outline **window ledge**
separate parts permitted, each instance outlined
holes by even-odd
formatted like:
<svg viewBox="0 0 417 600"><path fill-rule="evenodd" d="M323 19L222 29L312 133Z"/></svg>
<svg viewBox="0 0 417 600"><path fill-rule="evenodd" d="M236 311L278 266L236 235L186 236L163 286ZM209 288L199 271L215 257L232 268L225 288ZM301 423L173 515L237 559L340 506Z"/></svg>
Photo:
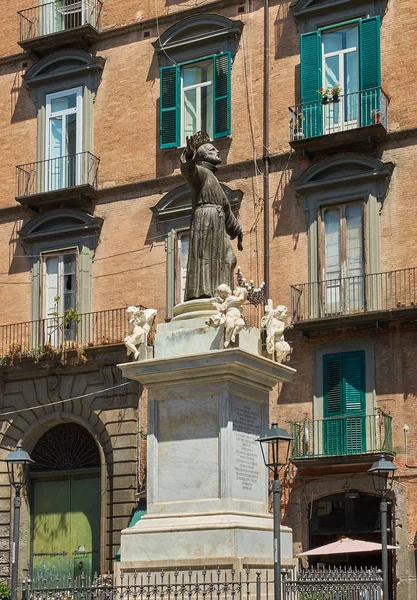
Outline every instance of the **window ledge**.
<svg viewBox="0 0 417 600"><path fill-rule="evenodd" d="M76 28L57 32L41 36L19 41L20 47L24 50L35 54L41 56L64 46L80 45L84 47L94 43L99 39L99 31L89 23Z"/></svg>

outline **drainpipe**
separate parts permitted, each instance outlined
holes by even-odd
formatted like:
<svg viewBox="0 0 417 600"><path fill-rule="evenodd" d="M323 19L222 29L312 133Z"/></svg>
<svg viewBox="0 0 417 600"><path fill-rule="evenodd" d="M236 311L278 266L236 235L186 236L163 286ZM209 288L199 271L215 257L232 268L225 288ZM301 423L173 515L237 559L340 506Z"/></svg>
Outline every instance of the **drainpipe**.
<svg viewBox="0 0 417 600"><path fill-rule="evenodd" d="M269 266L270 262L269 233L269 177L270 165L269 142L269 0L264 0L264 74L263 97L263 162L264 166L263 181L264 213L264 266L265 298L267 302L270 295Z"/></svg>

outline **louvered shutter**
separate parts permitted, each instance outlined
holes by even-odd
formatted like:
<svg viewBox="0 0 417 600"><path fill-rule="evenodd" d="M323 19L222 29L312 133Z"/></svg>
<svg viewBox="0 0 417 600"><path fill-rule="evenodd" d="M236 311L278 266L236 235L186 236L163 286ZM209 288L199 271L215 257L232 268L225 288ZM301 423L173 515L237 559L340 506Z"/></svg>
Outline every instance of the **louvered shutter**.
<svg viewBox="0 0 417 600"><path fill-rule="evenodd" d="M214 56L214 138L220 138L231 134L231 56L229 52Z"/></svg>
<svg viewBox="0 0 417 600"><path fill-rule="evenodd" d="M177 64L176 66L162 67L160 70L160 148L171 148L180 146L179 133L180 128L179 91L179 68Z"/></svg>
<svg viewBox="0 0 417 600"><path fill-rule="evenodd" d="M343 453L343 441L342 430L343 420L341 416L342 412L342 365L341 354L324 355L324 411L323 432L324 452L326 456L339 455Z"/></svg>
<svg viewBox="0 0 417 600"><path fill-rule="evenodd" d="M365 410L365 354L363 350L359 352L352 352L343 354L343 397L344 411L346 415L345 428L345 450L347 454L356 454L360 453L366 449Z"/></svg>
<svg viewBox="0 0 417 600"><path fill-rule="evenodd" d="M380 110L381 106L380 91L381 80L380 39L380 17L377 16L365 19L361 19L359 27L360 31L360 78L361 100L361 126L370 125L373 121L372 110Z"/></svg>
<svg viewBox="0 0 417 600"><path fill-rule="evenodd" d="M322 85L322 62L321 31L313 31L313 32L302 34L300 40L300 52L301 68L300 66L302 114L304 118L303 125L304 137L311 137L322 135L323 124L322 123L322 106L317 91Z"/></svg>

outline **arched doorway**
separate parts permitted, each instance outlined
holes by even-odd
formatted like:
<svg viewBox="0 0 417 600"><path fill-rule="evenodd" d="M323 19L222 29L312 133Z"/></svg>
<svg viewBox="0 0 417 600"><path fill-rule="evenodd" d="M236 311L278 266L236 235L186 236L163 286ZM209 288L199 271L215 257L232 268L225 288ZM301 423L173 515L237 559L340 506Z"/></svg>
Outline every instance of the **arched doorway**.
<svg viewBox="0 0 417 600"><path fill-rule="evenodd" d="M352 491L326 496L312 502L309 507L309 527L310 541L309 545L310 549L317 548L337 540L343 536L377 543L381 543L380 510L380 498L374 495ZM321 563L327 565L345 565L361 567L369 567L373 566L381 568L381 553L377 552L346 555L335 555L315 557L310 557L310 563L314 565ZM388 528L388 543L392 544L392 528L390 524ZM391 509L389 503L388 514L388 523L391 524Z"/></svg>
<svg viewBox="0 0 417 600"><path fill-rule="evenodd" d="M83 427L75 423L59 424L50 429L40 438L31 454L35 462L31 474L31 551L30 562L32 577L36 582L39 578L78 576L82 574L91 575L99 571L101 485L100 480L100 454L95 440Z"/></svg>

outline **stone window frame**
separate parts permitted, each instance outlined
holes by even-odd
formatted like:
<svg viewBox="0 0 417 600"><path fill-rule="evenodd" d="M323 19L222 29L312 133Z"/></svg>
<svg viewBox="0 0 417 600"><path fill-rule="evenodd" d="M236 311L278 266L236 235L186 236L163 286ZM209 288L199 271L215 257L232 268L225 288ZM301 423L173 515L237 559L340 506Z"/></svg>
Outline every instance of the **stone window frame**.
<svg viewBox="0 0 417 600"><path fill-rule="evenodd" d="M177 258L177 247L178 245L177 234L190 229L192 209L191 193L187 183L175 188L163 196L156 205L151 208L153 216L153 220L156 224L158 229L162 230L165 240L165 244L167 257L166 264L166 321L171 320L177 296L176 282ZM240 190L233 190L223 183L220 184L236 216L239 211L244 193Z"/></svg>
<svg viewBox="0 0 417 600"><path fill-rule="evenodd" d="M57 253L71 249L76 249L78 254L77 267L77 310L80 315L91 311L92 301L92 269L94 256L103 222L102 218L74 209L59 209L47 212L33 219L19 231L19 236L24 245L28 246L31 259L32 305L32 320L36 321L41 319L42 309L42 254Z"/></svg>
<svg viewBox="0 0 417 600"><path fill-rule="evenodd" d="M300 0L290 8L298 25L301 33L307 33L328 26L349 21L353 19L373 17L380 15L381 19L384 13L383 8L384 0L329 0L316 4L314 0Z"/></svg>
<svg viewBox="0 0 417 600"><path fill-rule="evenodd" d="M385 163L375 158L355 153L347 153L333 156L317 163L306 170L293 184L297 195L304 199L304 210L306 217L306 224L308 235L308 283L319 282L319 238L320 212L323 207L344 203L362 201L364 208L364 233L365 275L380 273L380 214L388 189L394 167L392 162ZM310 299L310 314L319 315L319 298L312 295ZM378 303L378 294L374 299Z"/></svg>
<svg viewBox="0 0 417 600"><path fill-rule="evenodd" d="M102 72L105 64L105 59L81 50L62 50L42 59L29 68L23 77L26 86L30 91L37 110L37 161L43 161L46 157L46 98L48 94L64 91L79 87L83 88L82 101L82 152L93 152L93 107Z"/></svg>

